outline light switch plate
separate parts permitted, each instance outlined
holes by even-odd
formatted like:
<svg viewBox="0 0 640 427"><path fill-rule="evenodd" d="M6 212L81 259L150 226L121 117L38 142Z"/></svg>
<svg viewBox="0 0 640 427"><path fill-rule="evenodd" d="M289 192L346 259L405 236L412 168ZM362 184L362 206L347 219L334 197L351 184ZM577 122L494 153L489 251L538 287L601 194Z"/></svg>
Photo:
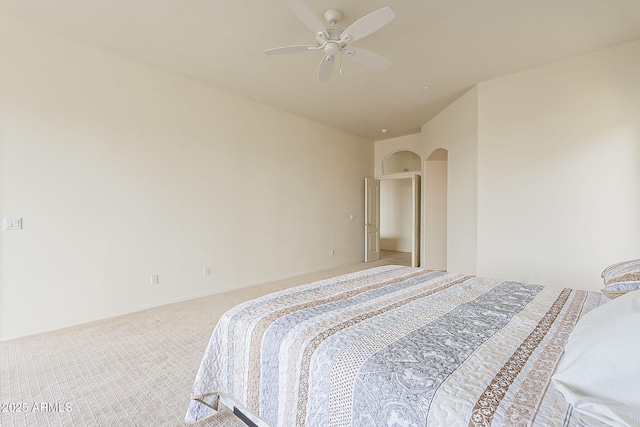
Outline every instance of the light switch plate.
<svg viewBox="0 0 640 427"><path fill-rule="evenodd" d="M7 230L18 230L22 229L22 218L4 218L4 229Z"/></svg>

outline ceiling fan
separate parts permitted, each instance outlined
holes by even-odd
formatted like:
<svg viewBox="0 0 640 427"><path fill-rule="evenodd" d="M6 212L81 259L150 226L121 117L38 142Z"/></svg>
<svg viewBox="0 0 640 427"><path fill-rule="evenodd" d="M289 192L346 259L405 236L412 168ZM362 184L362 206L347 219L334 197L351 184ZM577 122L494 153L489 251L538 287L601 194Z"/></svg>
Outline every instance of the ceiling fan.
<svg viewBox="0 0 640 427"><path fill-rule="evenodd" d="M323 50L325 54L319 66L318 75L319 81L323 82L329 79L333 71L336 54L343 53L354 61L376 68L385 69L389 67L390 61L378 54L364 49L349 47L347 44L367 36L383 27L395 17L394 12L388 7L381 8L359 19L344 30L336 26L342 16L342 12L337 9L330 9L325 12L324 17L329 24L329 28L325 26L309 7L300 0L288 0L289 5L295 14L316 36L316 45L298 45L279 47L265 50L264 52L270 55L287 54L310 51Z"/></svg>

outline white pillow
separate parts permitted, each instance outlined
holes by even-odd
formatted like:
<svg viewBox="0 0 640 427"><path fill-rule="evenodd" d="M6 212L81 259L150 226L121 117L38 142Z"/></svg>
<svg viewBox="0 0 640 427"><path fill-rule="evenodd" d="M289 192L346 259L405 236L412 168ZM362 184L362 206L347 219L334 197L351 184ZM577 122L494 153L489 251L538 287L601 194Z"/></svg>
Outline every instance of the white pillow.
<svg viewBox="0 0 640 427"><path fill-rule="evenodd" d="M570 335L565 350L565 354L552 378L555 385L571 405L588 420L590 417L611 426L640 426L640 291L632 291L594 309L582 317Z"/></svg>

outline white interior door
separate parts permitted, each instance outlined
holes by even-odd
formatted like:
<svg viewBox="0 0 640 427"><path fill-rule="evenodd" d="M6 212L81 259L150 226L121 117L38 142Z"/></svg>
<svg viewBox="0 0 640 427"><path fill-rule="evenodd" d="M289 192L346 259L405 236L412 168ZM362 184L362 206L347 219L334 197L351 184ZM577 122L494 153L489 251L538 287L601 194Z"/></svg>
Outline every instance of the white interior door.
<svg viewBox="0 0 640 427"><path fill-rule="evenodd" d="M412 267L420 267L420 235L421 231L420 226L421 208L421 177L415 173L412 177Z"/></svg>
<svg viewBox="0 0 640 427"><path fill-rule="evenodd" d="M365 178L365 262L374 261L380 259L380 181L375 179Z"/></svg>

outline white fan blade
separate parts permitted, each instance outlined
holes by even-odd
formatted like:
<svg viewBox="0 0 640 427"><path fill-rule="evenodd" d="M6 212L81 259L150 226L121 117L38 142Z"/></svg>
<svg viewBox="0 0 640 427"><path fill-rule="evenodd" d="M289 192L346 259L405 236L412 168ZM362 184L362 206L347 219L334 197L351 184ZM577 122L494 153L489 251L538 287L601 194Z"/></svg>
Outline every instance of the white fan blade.
<svg viewBox="0 0 640 427"><path fill-rule="evenodd" d="M328 81L332 73L334 66L334 56L330 55L325 55L322 60L319 67L318 74L319 81L323 82Z"/></svg>
<svg viewBox="0 0 640 427"><path fill-rule="evenodd" d="M365 16L356 21L341 33L340 40L347 43L360 39L367 36L381 28L395 18L394 12L388 7L384 7Z"/></svg>
<svg viewBox="0 0 640 427"><path fill-rule="evenodd" d="M343 51L346 56L355 61L365 65L370 66L375 68L384 69L388 68L392 64L389 60L382 56L376 53L367 50L356 48L345 48Z"/></svg>
<svg viewBox="0 0 640 427"><path fill-rule="evenodd" d="M311 50L317 50L319 46L299 45L295 45L291 46L287 46L275 48L268 49L263 52L270 55L289 54L303 52Z"/></svg>
<svg viewBox="0 0 640 427"><path fill-rule="evenodd" d="M307 5L300 0L288 0L289 5L292 10L297 17L315 34L319 33L323 34L326 32L326 28L320 20Z"/></svg>

